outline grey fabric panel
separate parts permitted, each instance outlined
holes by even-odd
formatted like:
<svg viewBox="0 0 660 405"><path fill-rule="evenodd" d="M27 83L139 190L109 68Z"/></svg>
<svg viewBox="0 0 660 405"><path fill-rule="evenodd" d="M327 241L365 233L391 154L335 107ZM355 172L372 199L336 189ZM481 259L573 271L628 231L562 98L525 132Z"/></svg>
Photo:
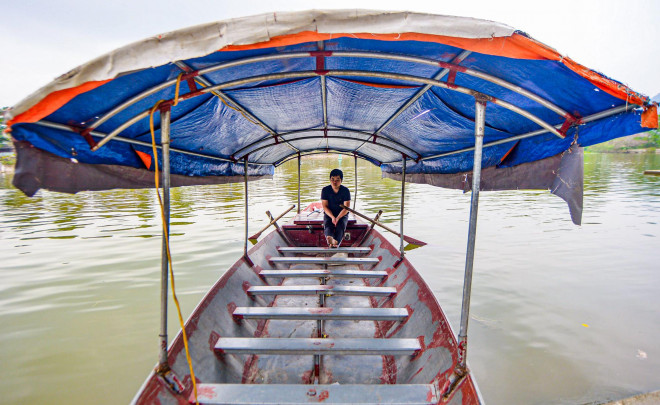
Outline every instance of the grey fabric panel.
<svg viewBox="0 0 660 405"><path fill-rule="evenodd" d="M560 154L541 160L505 168L490 167L482 169L480 191L488 191L530 189L545 189L566 201L569 207L572 221L577 225L581 225L581 220L583 204L583 149L574 144L567 150ZM406 181L412 183L429 184L433 186L470 191L472 183L472 171L450 174L406 174ZM387 173L383 172L383 177L401 181L401 174Z"/></svg>
<svg viewBox="0 0 660 405"><path fill-rule="evenodd" d="M580 225L582 216L583 204L584 157L582 148L574 144L568 150L563 153L560 165L550 190L554 194L565 200L568 203L572 220L575 224Z"/></svg>
<svg viewBox="0 0 660 405"><path fill-rule="evenodd" d="M15 142L17 161L13 181L13 185L28 196L32 196L41 188L59 192L72 193L89 190L93 191L115 189L154 188L154 172L143 169L115 165L89 164L77 163L69 159L60 157L33 147L27 142ZM220 176L192 177L177 175L171 175L171 187L184 186L233 183L245 181L243 176ZM251 176L250 181L271 178L273 176Z"/></svg>

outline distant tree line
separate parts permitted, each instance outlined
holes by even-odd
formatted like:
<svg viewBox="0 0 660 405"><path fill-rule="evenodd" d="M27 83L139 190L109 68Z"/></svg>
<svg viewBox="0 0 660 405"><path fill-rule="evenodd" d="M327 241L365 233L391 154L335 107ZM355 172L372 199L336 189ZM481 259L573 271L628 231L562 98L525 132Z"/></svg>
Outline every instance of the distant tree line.
<svg viewBox="0 0 660 405"><path fill-rule="evenodd" d="M8 146L11 144L11 141L8 134L4 133L5 128L6 128L4 115L5 109L6 111L8 107L4 107L0 108L0 148Z"/></svg>

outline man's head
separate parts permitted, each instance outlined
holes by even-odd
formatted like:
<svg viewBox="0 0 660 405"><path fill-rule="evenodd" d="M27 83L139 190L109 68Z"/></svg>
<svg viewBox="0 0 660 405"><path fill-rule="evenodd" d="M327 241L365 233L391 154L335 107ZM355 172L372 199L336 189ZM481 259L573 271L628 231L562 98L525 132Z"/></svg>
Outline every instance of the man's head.
<svg viewBox="0 0 660 405"><path fill-rule="evenodd" d="M338 187L339 184L340 185L343 180L343 173L341 170L337 169L333 169L330 173L330 180L331 184L335 185L336 182Z"/></svg>

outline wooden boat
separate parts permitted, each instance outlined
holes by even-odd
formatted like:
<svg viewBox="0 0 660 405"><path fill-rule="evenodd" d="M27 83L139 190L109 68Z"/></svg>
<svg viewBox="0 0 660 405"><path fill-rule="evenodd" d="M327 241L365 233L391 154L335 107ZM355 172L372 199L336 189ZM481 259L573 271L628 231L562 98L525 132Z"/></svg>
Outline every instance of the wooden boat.
<svg viewBox="0 0 660 405"><path fill-rule="evenodd" d="M186 325L200 403L404 403L427 404L438 403L458 362L457 340L431 290L408 260L400 260L399 251L372 226L350 219L345 239L339 249L328 249L323 236L322 215L315 205L311 205L278 231L271 232L248 252L253 266L243 259L239 260L218 280L193 313ZM177 403L183 398L194 400L189 382L184 380L181 394L175 393L155 371L149 377L133 402L140 404ZM447 397L448 403L478 403L479 393L470 374L460 380ZM189 374L181 333L170 346L168 356L173 374L181 377Z"/></svg>
<svg viewBox="0 0 660 405"><path fill-rule="evenodd" d="M160 347L158 366L135 398L136 403L185 403L200 398L209 403L341 402L346 403L478 403L482 402L465 358L479 190L544 189L567 201L574 224L582 220L583 147L657 127L657 103L616 81L587 68L513 28L490 21L412 13L359 10L314 11L275 13L206 24L154 37L110 52L61 76L5 112L18 155L14 185L30 196L41 188L64 192L162 186L163 241ZM323 247L319 219L310 210L273 232L248 251L248 181L269 177L282 162L328 151L363 159L380 167L384 176L401 182L400 245L397 249L366 223L354 222L342 250L330 251ZM168 282L169 192L171 186L226 183L245 181L246 233L244 255L212 288L168 350L167 325ZM460 329L456 338L431 292L405 257L403 219L406 181L472 192ZM184 350L186 333L190 338L190 372Z"/></svg>

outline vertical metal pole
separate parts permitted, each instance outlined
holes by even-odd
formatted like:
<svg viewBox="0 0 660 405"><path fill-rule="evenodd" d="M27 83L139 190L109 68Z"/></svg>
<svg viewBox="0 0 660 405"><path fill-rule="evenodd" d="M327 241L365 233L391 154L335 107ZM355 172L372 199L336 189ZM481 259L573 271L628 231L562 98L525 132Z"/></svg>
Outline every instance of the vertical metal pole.
<svg viewBox="0 0 660 405"><path fill-rule="evenodd" d="M161 319L160 336L159 369L168 368L167 346L168 342L167 331L168 280L168 267L169 263L168 259L167 248L169 235L170 217L170 162L169 157L170 135L170 109L168 108L160 111L161 123L162 166L162 181L164 213L165 221L162 237L161 281ZM156 166L158 163L157 158L155 160Z"/></svg>
<svg viewBox="0 0 660 405"><path fill-rule="evenodd" d="M298 215L301 211L301 206L300 208L301 202L301 155L299 151L298 154L298 189L297 210Z"/></svg>
<svg viewBox="0 0 660 405"><path fill-rule="evenodd" d="M402 160L402 176L401 181L402 185L401 192L401 199L400 230L400 248L401 260L404 256L404 241L403 237L404 233L404 211L405 191L406 169L406 157L407 156L403 155Z"/></svg>
<svg viewBox="0 0 660 405"><path fill-rule="evenodd" d="M466 370L467 337L473 268L476 234L479 195L481 171L482 152L485 122L485 116L486 102L477 98L475 106L475 144L473 170L473 178L471 198L470 214L465 269L462 306L458 349L459 353L459 368L464 371Z"/></svg>
<svg viewBox="0 0 660 405"><path fill-rule="evenodd" d="M244 257L248 259L248 237L249 239L248 232L248 154L244 158L244 173L245 195L245 234L244 253Z"/></svg>
<svg viewBox="0 0 660 405"><path fill-rule="evenodd" d="M354 155L354 160L355 166L354 164L355 176L355 192L353 202L353 209L355 210L357 209L357 205L358 185L358 179L357 160L357 155Z"/></svg>

